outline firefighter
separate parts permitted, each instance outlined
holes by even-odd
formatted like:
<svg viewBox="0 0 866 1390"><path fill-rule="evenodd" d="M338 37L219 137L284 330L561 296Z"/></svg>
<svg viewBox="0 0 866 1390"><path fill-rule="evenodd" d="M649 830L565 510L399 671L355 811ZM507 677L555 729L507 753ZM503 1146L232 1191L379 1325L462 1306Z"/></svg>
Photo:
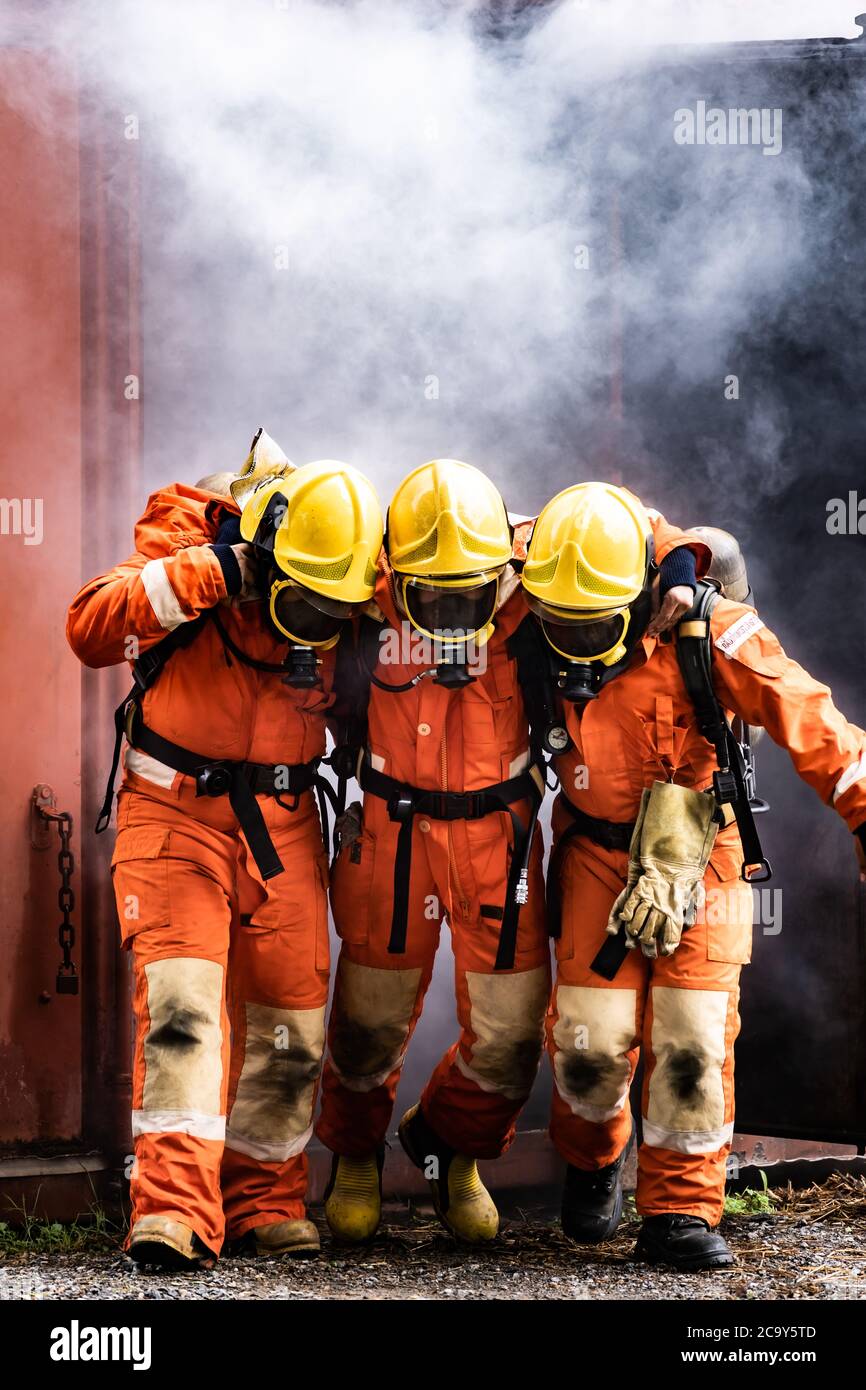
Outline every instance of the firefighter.
<svg viewBox="0 0 866 1390"><path fill-rule="evenodd" d="M310 1255L318 1249L318 1231L305 1217L306 1157L320 1070L329 975L327 861L314 791L334 699L335 652L355 606L371 598L382 533L381 512L372 485L354 468L328 460L296 469L260 430L241 477L210 479L216 490L176 484L154 492L137 526L133 556L82 588L69 609L68 639L86 665L99 668L132 657L137 685L116 718L127 739L112 870L123 944L132 954L136 1024L132 1126L135 1152L129 1253L136 1262L182 1268L211 1264L227 1241L260 1254ZM111 783L100 824L111 818Z"/></svg>
<svg viewBox="0 0 866 1390"><path fill-rule="evenodd" d="M317 1133L335 1156L324 1210L333 1234L346 1242L370 1240L380 1220L382 1149L406 1050L429 985L443 916L451 928L460 1037L437 1065L417 1105L404 1114L398 1132L405 1151L429 1180L436 1212L447 1229L465 1242L487 1242L498 1230L498 1212L477 1171L476 1160L497 1158L506 1150L537 1070L550 988L540 838L531 833L544 789L543 758L530 729L521 686L537 656L535 625L529 618L513 559L523 557L529 521L511 528L500 494L479 469L445 458L418 467L403 480L391 501L374 615L362 620L360 651L369 679L368 730L358 776L366 798L349 819L332 875L332 907L341 945ZM667 622L691 602L691 589L666 599ZM661 554L671 550L682 535L659 519Z"/></svg>
<svg viewBox="0 0 866 1390"><path fill-rule="evenodd" d="M648 633L652 600L651 527L643 507L623 489L593 482L566 489L545 506L534 529L521 582L549 649L570 744L555 761L560 788L553 812L554 845L547 893L558 926L556 982L547 1027L555 1080L550 1136L568 1166L562 1202L562 1228L576 1242L594 1243L611 1237L621 1216L623 1165L632 1135L629 1090L639 1055L643 1055L642 1140L638 1156L637 1207L643 1218L636 1254L686 1271L730 1265L734 1257L718 1231L734 1117L733 1046L738 1030L738 978L751 949L752 889L740 875L744 859L755 875L768 872L750 816L747 781L724 713L763 729L790 754L798 774L838 811L862 843L866 826L866 736L835 709L829 692L789 658L751 605L722 597L712 585L699 584L695 604L668 641Z"/></svg>

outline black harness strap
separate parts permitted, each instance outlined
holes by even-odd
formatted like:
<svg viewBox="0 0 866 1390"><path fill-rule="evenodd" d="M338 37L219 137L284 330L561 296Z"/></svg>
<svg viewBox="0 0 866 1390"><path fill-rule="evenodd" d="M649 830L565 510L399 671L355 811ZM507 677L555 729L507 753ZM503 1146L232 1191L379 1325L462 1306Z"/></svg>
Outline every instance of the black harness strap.
<svg viewBox="0 0 866 1390"><path fill-rule="evenodd" d="M552 752L562 753L570 742L557 708L550 651L538 622L531 614L526 616L507 640L508 655L516 662L518 682L522 695L529 725L531 761L546 770L545 754ZM554 744L550 739L551 733L560 735Z"/></svg>
<svg viewBox="0 0 866 1390"><path fill-rule="evenodd" d="M106 830L110 822L114 798L114 788L120 760L123 739L126 733L127 723L134 707L139 707L142 696L156 681L170 658L175 652L190 645L202 630L208 615L203 613L196 619L175 628L134 662L132 666L134 681L132 688L117 707L114 713L115 740L112 755L112 759L102 805L95 826L95 833L99 834Z"/></svg>
<svg viewBox="0 0 866 1390"><path fill-rule="evenodd" d="M745 882L765 882L772 876L771 866L763 853L752 809L746 763L742 750L728 722L714 688L712 677L712 646L710 632L710 617L719 597L718 591L712 583L704 581L699 583L694 605L677 626L677 656L684 682L697 714L701 733L714 747L719 768L712 778L718 808L729 803L732 807L743 847L744 859L741 876Z"/></svg>
<svg viewBox="0 0 866 1390"><path fill-rule="evenodd" d="M132 746L196 781L197 795L228 795L231 806L243 831L262 878L267 880L283 872L283 865L274 847L256 795L271 794L284 809L296 810L301 793L316 787L318 760L296 765L267 765L227 760L212 760L165 739L133 716L130 741ZM281 800L283 791L295 800L293 806Z"/></svg>
<svg viewBox="0 0 866 1390"><path fill-rule="evenodd" d="M442 821L475 820L496 812L507 812L512 820L514 840L495 967L496 971L513 968L520 906L526 901L529 856L542 793L529 769L513 778L475 791L461 792L427 790L403 783L376 770L364 758L359 777L361 788L387 802L390 819L400 825L395 856L392 921L388 950L392 955L405 953L408 919L413 819L418 813ZM514 802L530 800L530 817L525 827L513 806Z"/></svg>
<svg viewBox="0 0 866 1390"><path fill-rule="evenodd" d="M286 668L251 658L231 640L214 608L172 631L132 665L135 684L114 712L115 741L106 789L95 830L101 834L110 823L123 737L135 748L196 781L197 795L227 795L264 881L284 872L257 800L257 795L272 795L285 810L296 811L302 793L313 788L317 796L325 841L329 839L326 795L333 796L333 788L318 774L319 758L305 764L267 765L239 761L212 759L169 741L142 723L140 698L151 688L176 650L189 646L208 620L212 619L226 648L246 664L276 674ZM293 805L281 799L284 792L293 799Z"/></svg>
<svg viewBox="0 0 866 1390"><path fill-rule="evenodd" d="M740 875L745 882L763 882L772 876L771 866L763 853L754 819L746 762L741 748L728 722L713 685L710 617L719 597L718 589L711 582L703 581L698 584L693 607L680 621L676 630L677 657L684 683L697 715L700 732L714 747L718 767L713 776L713 788L717 805L717 816L724 823L724 805L731 806L742 842L744 859ZM619 933L607 935L603 944L591 963L591 970L609 981L614 978L626 956L625 931L621 926ZM757 868L759 872L750 874L748 870Z"/></svg>
<svg viewBox="0 0 866 1390"><path fill-rule="evenodd" d="M337 646L334 682L336 701L332 714L332 727L336 726L334 750L326 761L336 779L336 788L322 778L318 790L323 817L327 815L326 798L333 810L335 819L333 846L334 857L339 852L339 832L337 824L346 807L348 783L355 774L359 757L367 739L367 715L370 691L370 673L363 658L361 647L373 628L378 635L379 625L367 616L362 616L350 642L348 634L344 634Z"/></svg>
<svg viewBox="0 0 866 1390"><path fill-rule="evenodd" d="M547 895L547 912L548 930L551 937L559 938L561 931L561 915L562 905L560 875L565 848L575 836L583 836L603 848L628 852L635 822L625 823L614 822L591 816L573 805L561 791L557 804L567 811L572 820L559 837L556 847L551 856L548 872ZM596 960L591 968L596 969Z"/></svg>

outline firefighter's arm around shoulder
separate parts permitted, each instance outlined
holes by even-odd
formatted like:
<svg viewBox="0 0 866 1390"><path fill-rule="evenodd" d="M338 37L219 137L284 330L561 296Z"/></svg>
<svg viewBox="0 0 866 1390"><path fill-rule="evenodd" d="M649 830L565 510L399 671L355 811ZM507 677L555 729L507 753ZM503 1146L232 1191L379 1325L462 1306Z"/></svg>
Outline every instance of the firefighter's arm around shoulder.
<svg viewBox="0 0 866 1390"><path fill-rule="evenodd" d="M833 703L831 692L785 653L780 643L753 609L721 598L713 612L711 622L714 686L723 705L749 724L763 726L777 744L787 750L800 777L841 815L857 838L862 871L866 846L866 732L849 722Z"/></svg>
<svg viewBox="0 0 866 1390"><path fill-rule="evenodd" d="M712 552L705 542L695 534L673 526L658 511L647 509L653 533L655 559L660 571L659 592L659 606L648 628L647 636L657 636L673 627L693 603L697 579L705 577L712 559Z"/></svg>
<svg viewBox="0 0 866 1390"><path fill-rule="evenodd" d="M136 659L177 627L192 620L228 596L241 593L244 577L235 546L214 544L203 512L200 520L188 507L166 505L166 501L181 502L178 498L167 499L165 494L155 494L136 529L136 551L130 558L84 585L71 603L67 619L67 638L74 652L85 665L96 668Z"/></svg>

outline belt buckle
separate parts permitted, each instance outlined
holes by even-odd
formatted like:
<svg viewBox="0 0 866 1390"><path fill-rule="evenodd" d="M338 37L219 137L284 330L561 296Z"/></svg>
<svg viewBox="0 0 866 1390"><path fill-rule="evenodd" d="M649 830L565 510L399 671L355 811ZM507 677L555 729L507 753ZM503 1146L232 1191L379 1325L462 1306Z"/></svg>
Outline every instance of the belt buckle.
<svg viewBox="0 0 866 1390"><path fill-rule="evenodd" d="M231 787L231 772L224 764L216 763L211 763L203 766L196 771L196 796L216 797L228 794Z"/></svg>
<svg viewBox="0 0 866 1390"><path fill-rule="evenodd" d="M412 817L414 810L414 805L411 796L398 793L391 797L388 802L388 810L390 819L394 822L403 823Z"/></svg>

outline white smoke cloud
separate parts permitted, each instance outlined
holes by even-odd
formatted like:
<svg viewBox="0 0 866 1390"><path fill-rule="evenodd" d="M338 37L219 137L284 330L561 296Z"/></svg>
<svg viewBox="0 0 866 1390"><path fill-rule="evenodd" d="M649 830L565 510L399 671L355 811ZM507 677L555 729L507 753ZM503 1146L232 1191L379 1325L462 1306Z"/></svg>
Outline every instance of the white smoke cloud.
<svg viewBox="0 0 866 1390"><path fill-rule="evenodd" d="M686 70L680 87L653 104L648 75L659 61L655 46L857 31L849 5L755 0L708 5L696 1L574 0L521 15L518 7L405 0L365 0L359 4L269 0L120 0L83 6L83 20L54 36L119 114L136 118L143 193L145 461L149 484L238 464L256 424L264 423L295 459L343 455L370 473L386 498L401 475L427 456L453 453L490 469L515 510L532 511L560 485L604 466L621 352L630 350L630 381L722 379L729 349L797 270L803 251L802 209L809 192L795 148L772 160L757 152L679 149L672 140L673 111L696 97ZM690 160L687 197L672 193L675 180ZM630 421L632 445L639 455L641 421ZM491 34L489 12L512 17Z"/></svg>

